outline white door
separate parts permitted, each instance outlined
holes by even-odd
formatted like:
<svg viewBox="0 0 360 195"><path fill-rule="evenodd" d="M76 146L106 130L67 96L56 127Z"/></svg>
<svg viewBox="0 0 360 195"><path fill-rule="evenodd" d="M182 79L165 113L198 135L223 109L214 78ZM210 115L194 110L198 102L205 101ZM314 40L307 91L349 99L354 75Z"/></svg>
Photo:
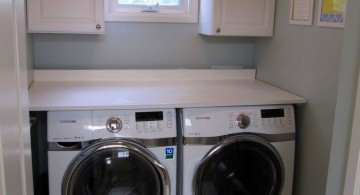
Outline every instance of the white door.
<svg viewBox="0 0 360 195"><path fill-rule="evenodd" d="M31 162L30 137L28 110L27 80L26 51L25 16L25 0L0 0L0 81L0 194L7 195L22 195L33 194L32 185Z"/></svg>
<svg viewBox="0 0 360 195"><path fill-rule="evenodd" d="M208 0L204 1L201 1L200 8L199 33L208 35L225 36L272 36L273 32L275 8L275 0Z"/></svg>

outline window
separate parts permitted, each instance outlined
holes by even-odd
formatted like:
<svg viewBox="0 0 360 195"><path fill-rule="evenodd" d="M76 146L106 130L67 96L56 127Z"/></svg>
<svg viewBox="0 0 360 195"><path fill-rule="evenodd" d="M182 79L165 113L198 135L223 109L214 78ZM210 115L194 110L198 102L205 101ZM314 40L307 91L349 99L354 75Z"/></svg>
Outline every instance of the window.
<svg viewBox="0 0 360 195"><path fill-rule="evenodd" d="M179 6L180 4L180 0L118 0L118 4L121 5L157 5L157 4L161 6Z"/></svg>
<svg viewBox="0 0 360 195"><path fill-rule="evenodd" d="M105 0L105 21L118 21L141 22L164 22L193 23L197 23L198 17L198 0Z"/></svg>

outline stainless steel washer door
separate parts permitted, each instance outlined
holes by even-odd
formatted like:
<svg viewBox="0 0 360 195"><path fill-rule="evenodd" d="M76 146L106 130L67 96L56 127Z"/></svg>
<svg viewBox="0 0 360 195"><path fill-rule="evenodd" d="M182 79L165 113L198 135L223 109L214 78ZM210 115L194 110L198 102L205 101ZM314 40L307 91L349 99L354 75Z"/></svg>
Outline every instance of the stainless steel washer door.
<svg viewBox="0 0 360 195"><path fill-rule="evenodd" d="M248 135L239 135L224 140L212 148L199 164L196 169L193 185L194 194L199 195L280 195L284 181L284 168L283 163L278 153L270 143L264 139L256 136Z"/></svg>
<svg viewBox="0 0 360 195"><path fill-rule="evenodd" d="M166 170L148 150L143 146L132 141L126 140L108 140L91 145L77 156L66 171L63 181L62 190L62 195L166 195L170 194L170 189L169 176Z"/></svg>

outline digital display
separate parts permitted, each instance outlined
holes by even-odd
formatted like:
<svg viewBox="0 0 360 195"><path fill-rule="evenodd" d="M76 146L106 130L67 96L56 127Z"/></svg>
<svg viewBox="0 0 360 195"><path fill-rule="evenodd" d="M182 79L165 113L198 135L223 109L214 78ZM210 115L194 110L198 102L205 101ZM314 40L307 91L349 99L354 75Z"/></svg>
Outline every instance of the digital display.
<svg viewBox="0 0 360 195"><path fill-rule="evenodd" d="M264 118L275 118L284 117L284 109L263 109L265 110L261 110L261 117Z"/></svg>
<svg viewBox="0 0 360 195"><path fill-rule="evenodd" d="M159 111L157 112L136 112L135 114L135 118L136 122L147 121L158 121L163 120L163 112Z"/></svg>

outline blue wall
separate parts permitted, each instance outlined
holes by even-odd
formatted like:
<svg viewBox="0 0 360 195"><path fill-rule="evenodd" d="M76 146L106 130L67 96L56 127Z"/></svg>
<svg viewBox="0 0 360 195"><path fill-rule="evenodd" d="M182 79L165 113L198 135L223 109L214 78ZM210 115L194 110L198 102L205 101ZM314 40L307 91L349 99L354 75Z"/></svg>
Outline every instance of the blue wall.
<svg viewBox="0 0 360 195"><path fill-rule="evenodd" d="M341 59L343 34L343 29L318 27L315 21L313 26L289 25L290 0L277 0L275 34L273 38L265 39L261 39L256 42L255 57L254 57L257 70L257 78L299 95L308 99L308 105L298 107L297 114L297 140L296 163L294 195L325 195L326 193L328 171L331 148L338 82ZM319 1L315 1L315 18L317 18L317 14ZM341 182L341 178L337 181Z"/></svg>
<svg viewBox="0 0 360 195"><path fill-rule="evenodd" d="M145 23L114 23L108 22L106 25L106 33L103 35L71 35L49 34L34 34L34 55L35 69L167 69L190 68L209 68L212 66L234 66L253 67L253 39L241 37L209 37L198 34L198 24L192 24Z"/></svg>

